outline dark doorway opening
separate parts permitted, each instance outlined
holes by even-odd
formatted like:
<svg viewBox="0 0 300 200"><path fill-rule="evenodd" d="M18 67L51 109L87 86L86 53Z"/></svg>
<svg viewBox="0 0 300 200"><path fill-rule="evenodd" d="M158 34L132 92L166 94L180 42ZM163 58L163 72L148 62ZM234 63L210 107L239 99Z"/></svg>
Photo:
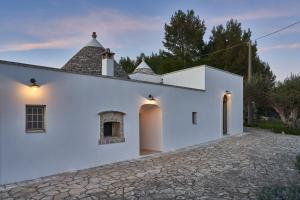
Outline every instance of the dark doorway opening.
<svg viewBox="0 0 300 200"><path fill-rule="evenodd" d="M227 135L228 133L228 100L227 95L224 95L223 100L223 135Z"/></svg>

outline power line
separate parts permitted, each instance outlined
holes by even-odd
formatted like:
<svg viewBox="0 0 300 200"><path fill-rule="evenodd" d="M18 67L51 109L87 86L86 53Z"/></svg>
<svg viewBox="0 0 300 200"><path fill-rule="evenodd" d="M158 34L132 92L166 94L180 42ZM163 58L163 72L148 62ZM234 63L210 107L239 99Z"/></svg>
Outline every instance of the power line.
<svg viewBox="0 0 300 200"><path fill-rule="evenodd" d="M254 40L260 40L261 39L272 35L287 29L300 23L300 20L294 23L279 29L274 31L270 33L259 37Z"/></svg>
<svg viewBox="0 0 300 200"><path fill-rule="evenodd" d="M281 28L272 32L261 36L255 39L255 41L260 40L260 39L268 37L282 31L287 29L298 24L300 24L300 20L298 21L297 21L287 26ZM203 57L210 55L212 55L229 49L235 48L244 44L249 43L247 42L243 42L236 44L232 46L221 49L210 53L204 54L201 55L200 58Z"/></svg>
<svg viewBox="0 0 300 200"><path fill-rule="evenodd" d="M232 46L221 49L210 53L204 54L201 55L200 58L206 56L218 53L229 49L235 48L244 44L249 43L247 42L242 42L237 44L236 44Z"/></svg>

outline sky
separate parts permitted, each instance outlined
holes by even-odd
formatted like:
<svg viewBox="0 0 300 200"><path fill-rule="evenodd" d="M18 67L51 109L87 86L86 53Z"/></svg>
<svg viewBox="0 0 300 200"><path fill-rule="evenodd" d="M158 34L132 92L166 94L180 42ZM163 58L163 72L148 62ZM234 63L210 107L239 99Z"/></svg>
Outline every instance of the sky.
<svg viewBox="0 0 300 200"><path fill-rule="evenodd" d="M236 19L242 23L243 29L251 28L253 41L260 36L300 20L300 0L175 0L112 0L108 1L96 0L45 0L41 1L35 0L8 0L0 2L0 60L5 60L39 65L60 68L91 39L91 35L93 31L97 32L99 42L105 47L116 53L116 59L127 56L134 58L142 52L149 54L164 48L162 43L164 36L164 24L169 22L172 15L179 9L184 10L193 9L200 18L204 20L207 28L204 40L208 41L212 27L224 23L231 18ZM263 61L268 63L279 80L283 80L292 73L300 73L300 24L289 29L272 36L257 41L258 45L258 55Z"/></svg>

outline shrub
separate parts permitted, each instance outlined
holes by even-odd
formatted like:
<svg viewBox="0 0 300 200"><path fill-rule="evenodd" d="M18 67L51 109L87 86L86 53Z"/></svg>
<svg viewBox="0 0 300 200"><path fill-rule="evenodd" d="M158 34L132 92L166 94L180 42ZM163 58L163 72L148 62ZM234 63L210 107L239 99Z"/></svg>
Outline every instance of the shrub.
<svg viewBox="0 0 300 200"><path fill-rule="evenodd" d="M276 119L271 119L273 120L265 121L256 121L254 124L255 127L258 127L264 129L268 129L275 133L280 133L284 132L286 134L296 135L300 135L300 120L298 120L298 128L294 129L292 129L285 127L283 123L280 120Z"/></svg>
<svg viewBox="0 0 300 200"><path fill-rule="evenodd" d="M258 193L257 198L259 200L293 200L300 199L300 186L294 185L285 187L279 186L275 186L265 187Z"/></svg>

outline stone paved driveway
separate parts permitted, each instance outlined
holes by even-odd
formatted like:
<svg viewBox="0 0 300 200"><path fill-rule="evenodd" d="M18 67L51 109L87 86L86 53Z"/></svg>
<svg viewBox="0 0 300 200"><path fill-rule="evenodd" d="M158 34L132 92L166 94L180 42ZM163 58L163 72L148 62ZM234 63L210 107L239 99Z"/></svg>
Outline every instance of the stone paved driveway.
<svg viewBox="0 0 300 200"><path fill-rule="evenodd" d="M131 161L122 162L90 169L43 178L36 181L28 181L0 188L0 200L15 199L255 199L255 193L263 186L274 184L284 185L291 183L300 185L300 172L295 170L294 163L296 153L300 153L300 137L267 133L256 130L252 130L250 134L225 138L217 142L205 145L201 145L173 152Z"/></svg>

